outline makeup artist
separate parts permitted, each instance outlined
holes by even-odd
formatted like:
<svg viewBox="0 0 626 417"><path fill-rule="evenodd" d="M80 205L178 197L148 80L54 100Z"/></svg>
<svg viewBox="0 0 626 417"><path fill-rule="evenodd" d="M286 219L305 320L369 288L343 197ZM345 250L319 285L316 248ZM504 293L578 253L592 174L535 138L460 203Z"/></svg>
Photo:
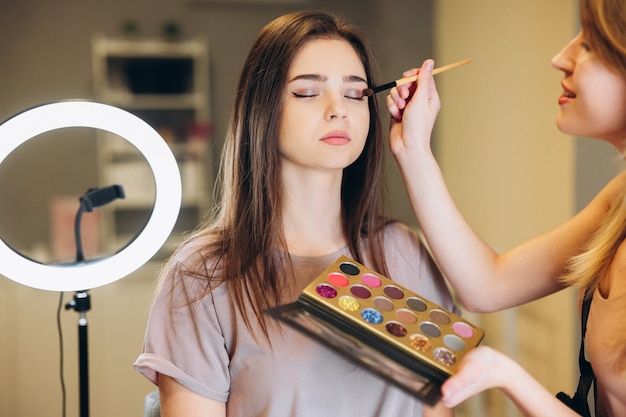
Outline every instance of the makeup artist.
<svg viewBox="0 0 626 417"><path fill-rule="evenodd" d="M345 254L450 310L455 309L445 283L414 230L382 216L384 177L384 147L379 110L375 97L363 97L363 90L374 85L374 65L366 38L359 29L325 12L299 12L278 17L261 30L246 60L236 93L234 106L222 156L220 174L221 200L212 220L186 240L165 265L150 312L143 352L134 364L137 370L159 386L162 416L320 417L451 416L453 412L440 403L433 407L423 406L419 400L350 362L315 341L275 322L263 309L294 301L302 290L340 256Z"/></svg>
<svg viewBox="0 0 626 417"><path fill-rule="evenodd" d="M585 332L581 370L583 377L574 401L561 394L558 399L542 387L514 361L487 347L480 347L465 357L460 372L443 385L444 403L452 406L483 390L494 387L501 389L526 416L578 416L566 403L583 415L588 415L587 392L595 390L595 399L589 406L598 417L626 417L626 242L626 185L624 173L619 174L579 213L564 224L502 254L496 253L477 236L454 205L429 144L431 131L441 105L431 73L433 63L429 60L422 65L417 84L399 86L391 90L386 102L392 118L390 146L403 174L414 209L438 263L468 309L480 312L495 311L519 305L571 286L579 287ZM626 155L626 6L622 0L580 0L581 32L552 59L553 67L563 73L563 92L559 100L558 127L563 133L603 140L613 145L622 155ZM417 70L410 70L404 76L414 75ZM584 360L585 353L591 365Z"/></svg>

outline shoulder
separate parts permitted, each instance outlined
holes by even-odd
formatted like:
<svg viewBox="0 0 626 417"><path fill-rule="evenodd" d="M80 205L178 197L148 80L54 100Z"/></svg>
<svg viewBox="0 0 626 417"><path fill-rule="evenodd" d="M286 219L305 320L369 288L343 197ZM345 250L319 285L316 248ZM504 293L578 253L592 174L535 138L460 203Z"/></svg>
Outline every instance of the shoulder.
<svg viewBox="0 0 626 417"><path fill-rule="evenodd" d="M159 292L171 291L192 300L201 298L219 287L223 287L220 292L227 286L220 286L218 282L218 256L211 254L208 248L211 241L204 238L189 238L180 245L161 269L158 288Z"/></svg>
<svg viewBox="0 0 626 417"><path fill-rule="evenodd" d="M386 261L389 269L389 274L411 274L415 276L419 276L423 275L425 267L429 266L430 258L421 240L418 230L410 227L405 224L397 222L387 224L384 230L384 249ZM389 278L395 279L394 276Z"/></svg>
<svg viewBox="0 0 626 417"><path fill-rule="evenodd" d="M412 228L403 223L397 222L392 222L385 226L384 233L384 247L386 256L388 260L394 258L399 258L411 263L418 263L422 262L427 254L426 248L422 240L420 231L416 228Z"/></svg>
<svg viewBox="0 0 626 417"><path fill-rule="evenodd" d="M619 174L606 184L602 190L597 194L588 206L600 205L602 210L605 211L619 198L618 202L622 201L620 197L623 197L626 190L626 171Z"/></svg>
<svg viewBox="0 0 626 417"><path fill-rule="evenodd" d="M451 295L443 276L430 254L422 238L419 230L400 223L394 222L385 227L385 253L389 274L389 278L451 311L456 311Z"/></svg>

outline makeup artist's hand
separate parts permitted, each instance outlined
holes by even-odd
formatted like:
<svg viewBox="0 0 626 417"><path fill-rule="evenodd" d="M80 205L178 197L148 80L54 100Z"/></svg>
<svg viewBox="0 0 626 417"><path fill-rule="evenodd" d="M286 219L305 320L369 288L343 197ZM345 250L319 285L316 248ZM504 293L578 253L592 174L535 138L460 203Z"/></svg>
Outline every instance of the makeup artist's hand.
<svg viewBox="0 0 626 417"><path fill-rule="evenodd" d="M454 407L470 397L488 389L493 388L501 387L507 377L506 372L508 358L501 353L484 345L469 352L463 359L456 374L446 380L442 387L442 402L449 407Z"/></svg>
<svg viewBox="0 0 626 417"><path fill-rule="evenodd" d="M497 388L510 398L524 416L531 417L581 417L568 407L547 390L516 362L506 355L486 346L481 346L471 351L465 356L460 364L459 371L447 380L442 386L442 403L448 407L454 407L469 398L481 392L491 388Z"/></svg>
<svg viewBox="0 0 626 417"><path fill-rule="evenodd" d="M417 82L400 85L391 89L386 101L388 110L391 116L390 137L390 149L396 158L408 151L413 147L430 147L430 136L441 105L432 73L434 62L431 58L423 62L421 69L411 69L402 74L405 78L419 73Z"/></svg>

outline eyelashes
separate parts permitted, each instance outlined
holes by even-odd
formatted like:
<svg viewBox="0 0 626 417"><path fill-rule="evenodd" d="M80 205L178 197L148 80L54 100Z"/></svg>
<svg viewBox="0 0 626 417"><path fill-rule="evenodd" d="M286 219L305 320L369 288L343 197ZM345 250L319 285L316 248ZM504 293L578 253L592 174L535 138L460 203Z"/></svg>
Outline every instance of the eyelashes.
<svg viewBox="0 0 626 417"><path fill-rule="evenodd" d="M352 90L348 90L342 95L346 98L357 101L364 101L365 97L362 89L356 89ZM302 99L310 98L314 98L320 95L320 93L311 91L309 92L292 92L292 95L297 98L304 98Z"/></svg>

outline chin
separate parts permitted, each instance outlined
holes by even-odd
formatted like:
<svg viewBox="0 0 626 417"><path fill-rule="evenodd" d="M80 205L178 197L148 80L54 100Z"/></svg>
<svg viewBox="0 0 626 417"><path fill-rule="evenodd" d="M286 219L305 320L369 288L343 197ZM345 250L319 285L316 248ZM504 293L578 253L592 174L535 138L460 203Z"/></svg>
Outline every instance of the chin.
<svg viewBox="0 0 626 417"><path fill-rule="evenodd" d="M567 123L566 119L560 115L557 118L556 125L557 127L563 134L575 136L583 136L585 135L580 132L580 129L577 129L574 124L573 126L571 123Z"/></svg>

